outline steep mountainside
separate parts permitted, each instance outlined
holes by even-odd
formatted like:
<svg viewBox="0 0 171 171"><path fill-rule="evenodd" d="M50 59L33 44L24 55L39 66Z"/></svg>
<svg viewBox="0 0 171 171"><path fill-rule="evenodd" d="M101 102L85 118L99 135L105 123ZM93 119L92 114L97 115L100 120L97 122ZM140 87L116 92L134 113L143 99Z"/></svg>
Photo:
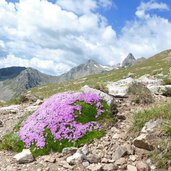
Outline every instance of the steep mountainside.
<svg viewBox="0 0 171 171"><path fill-rule="evenodd" d="M59 77L59 81L57 82L62 82L78 79L89 75L98 74L105 72L110 71L113 69L114 69L114 67L106 66L101 65L96 62L93 60L88 60L87 63L79 65L79 66L73 68L68 72L60 76Z"/></svg>
<svg viewBox="0 0 171 171"><path fill-rule="evenodd" d="M8 68L0 69L0 100L8 100L15 96L19 95L24 91L27 89L40 85L43 85L49 83L57 82L57 77L47 75L40 72L32 68L16 67L10 67Z"/></svg>

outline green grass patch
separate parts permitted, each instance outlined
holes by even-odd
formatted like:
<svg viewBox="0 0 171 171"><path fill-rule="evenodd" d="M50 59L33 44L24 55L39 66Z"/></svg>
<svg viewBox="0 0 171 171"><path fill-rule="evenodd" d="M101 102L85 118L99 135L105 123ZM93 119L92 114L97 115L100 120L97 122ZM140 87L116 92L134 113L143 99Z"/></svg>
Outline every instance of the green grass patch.
<svg viewBox="0 0 171 171"><path fill-rule="evenodd" d="M165 78L164 80L163 78L162 84L165 85L171 85L171 78Z"/></svg>
<svg viewBox="0 0 171 171"><path fill-rule="evenodd" d="M130 132L133 132L134 134L139 133L142 128L144 127L145 123L151 120L163 119L163 123L161 127L160 128L159 133L160 139L155 142L154 145L156 148L151 152L149 154L153 162L157 167L157 169L166 169L167 167L167 163L170 159L171 161L171 154L168 150L168 148L171 148L171 103L166 103L161 105L155 106L149 109L137 112L134 114L133 119L132 127L130 128ZM157 148L160 147L159 149Z"/></svg>
<svg viewBox="0 0 171 171"><path fill-rule="evenodd" d="M131 126L131 131L138 132L144 127L145 123L151 120L161 119L169 121L170 119L171 121L171 103L168 103L164 104L150 108L151 109L148 109L134 113L132 127Z"/></svg>
<svg viewBox="0 0 171 171"><path fill-rule="evenodd" d="M11 150L17 152L21 152L24 147L24 143L22 142L18 136L18 133L13 131L13 132L10 133L3 136L0 140L0 150L4 149L5 150Z"/></svg>
<svg viewBox="0 0 171 171"><path fill-rule="evenodd" d="M147 87L140 83L136 83L138 84L134 84L131 86L130 87L128 91L128 93L129 93L131 97L131 101L137 104L149 104L153 102L154 102L154 100L150 91Z"/></svg>

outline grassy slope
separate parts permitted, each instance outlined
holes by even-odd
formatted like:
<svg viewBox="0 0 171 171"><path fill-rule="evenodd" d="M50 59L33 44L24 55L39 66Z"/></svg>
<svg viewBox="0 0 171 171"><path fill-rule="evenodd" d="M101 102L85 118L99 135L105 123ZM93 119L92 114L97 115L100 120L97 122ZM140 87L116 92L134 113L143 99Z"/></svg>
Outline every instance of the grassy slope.
<svg viewBox="0 0 171 171"><path fill-rule="evenodd" d="M169 69L171 65L171 50L167 50L160 53L152 57L134 65L134 66L127 68L123 68L118 70L114 70L111 72L109 72L101 74L93 75L83 78L65 83L57 84L49 84L45 86L39 87L34 88L30 90L31 93L37 96L42 98L46 98L56 93L66 91L75 90L79 90L82 86L87 85L92 86L92 87L97 85L100 83L104 83L107 81L116 81L128 75L129 72L134 73L136 78L141 76L145 74L149 74L154 75L162 72L165 75L169 73Z"/></svg>

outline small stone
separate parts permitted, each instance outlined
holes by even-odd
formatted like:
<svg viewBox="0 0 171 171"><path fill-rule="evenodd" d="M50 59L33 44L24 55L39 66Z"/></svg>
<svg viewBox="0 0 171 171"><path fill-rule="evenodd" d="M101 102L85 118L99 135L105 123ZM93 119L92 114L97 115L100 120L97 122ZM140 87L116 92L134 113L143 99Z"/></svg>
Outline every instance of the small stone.
<svg viewBox="0 0 171 171"><path fill-rule="evenodd" d="M79 149L75 147L67 147L69 148L64 148L62 151L63 156L64 155L69 155L67 154L73 155L75 153L77 153L75 152Z"/></svg>
<svg viewBox="0 0 171 171"><path fill-rule="evenodd" d="M112 159L115 161L121 158L122 157L124 157L127 153L127 149L125 147L119 146L116 150L112 156Z"/></svg>
<svg viewBox="0 0 171 171"><path fill-rule="evenodd" d="M87 167L88 170L93 171L102 171L102 166L99 162L98 164L92 164Z"/></svg>
<svg viewBox="0 0 171 171"><path fill-rule="evenodd" d="M90 154L86 156L86 160L90 162L91 163L98 163L100 160L97 156L93 154Z"/></svg>
<svg viewBox="0 0 171 171"><path fill-rule="evenodd" d="M81 150L83 153L83 154L87 155L89 152L89 150L87 144L83 146Z"/></svg>
<svg viewBox="0 0 171 171"><path fill-rule="evenodd" d="M87 161L85 161L81 164L85 167L87 167L91 164Z"/></svg>
<svg viewBox="0 0 171 171"><path fill-rule="evenodd" d="M71 156L69 156L66 160L69 164L73 165L77 163L81 163L85 157L81 150L79 152L77 149L77 152Z"/></svg>
<svg viewBox="0 0 171 171"><path fill-rule="evenodd" d="M114 169L114 165L112 164L105 164L103 167L103 171L113 171Z"/></svg>
<svg viewBox="0 0 171 171"><path fill-rule="evenodd" d="M115 165L120 166L120 165L124 165L126 163L126 159L125 158L122 158L118 159L115 163Z"/></svg>
<svg viewBox="0 0 171 171"><path fill-rule="evenodd" d="M112 138L113 139L117 139L121 138L120 134L116 133L115 133Z"/></svg>
<svg viewBox="0 0 171 171"><path fill-rule="evenodd" d="M134 155L130 155L129 158L130 160L134 162L134 160L135 162L138 156Z"/></svg>
<svg viewBox="0 0 171 171"><path fill-rule="evenodd" d="M135 166L129 165L127 167L127 171L137 171L137 168Z"/></svg>
<svg viewBox="0 0 171 171"><path fill-rule="evenodd" d="M52 156L45 156L43 157L42 157L45 162L54 163L56 162L56 158Z"/></svg>
<svg viewBox="0 0 171 171"><path fill-rule="evenodd" d="M35 103L34 105L41 105L43 102L43 100L38 99Z"/></svg>
<svg viewBox="0 0 171 171"><path fill-rule="evenodd" d="M170 168L169 166L168 171L171 171L171 167Z"/></svg>
<svg viewBox="0 0 171 171"><path fill-rule="evenodd" d="M152 171L155 171L156 170L156 166L155 165L151 165L150 167Z"/></svg>
<svg viewBox="0 0 171 171"><path fill-rule="evenodd" d="M137 171L149 171L149 168L147 164L141 161L138 161L136 164Z"/></svg>
<svg viewBox="0 0 171 171"><path fill-rule="evenodd" d="M101 162L104 163L114 163L114 160L111 160L106 158L102 158Z"/></svg>
<svg viewBox="0 0 171 171"><path fill-rule="evenodd" d="M0 127L3 127L3 123L4 122L0 121Z"/></svg>
<svg viewBox="0 0 171 171"><path fill-rule="evenodd" d="M30 150L28 149L23 149L23 151L22 152L15 155L14 157L17 161L19 164L29 163L34 161L34 158Z"/></svg>
<svg viewBox="0 0 171 171"><path fill-rule="evenodd" d="M43 171L43 169L39 168L38 167L37 171Z"/></svg>

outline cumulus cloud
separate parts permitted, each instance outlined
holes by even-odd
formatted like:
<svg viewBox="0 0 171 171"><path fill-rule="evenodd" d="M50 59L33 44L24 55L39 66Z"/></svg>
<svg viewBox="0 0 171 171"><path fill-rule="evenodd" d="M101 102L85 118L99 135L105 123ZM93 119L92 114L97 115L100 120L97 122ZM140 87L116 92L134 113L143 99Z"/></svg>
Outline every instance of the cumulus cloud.
<svg viewBox="0 0 171 171"><path fill-rule="evenodd" d="M149 0L151 1L144 3L146 2L141 2L140 6L138 7L136 12L136 16L141 18L146 17L150 17L148 16L150 15L145 13L151 10L169 10L169 6L165 3L161 3L163 2L159 3L155 1L157 0Z"/></svg>
<svg viewBox="0 0 171 171"><path fill-rule="evenodd" d="M153 9L167 10L170 8L165 4L152 1L145 3L141 3L136 12L137 19L129 22L123 27L119 35L108 22L107 19L98 12L98 8L109 8L112 4L112 0L57 0L56 4L52 4L46 0L20 0L19 3L8 3L4 0L0 0L0 21L1 25L0 34L0 56L7 56L6 58L0 59L0 68L16 65L36 68L43 72L55 75L61 74L67 71L77 65L83 63L89 59L93 59L102 64L112 65L119 62L131 51L136 57L149 56L160 51L171 47L170 38L171 40L171 24L169 20L156 15L149 15L148 12ZM141 11L143 15L139 15ZM143 17L148 15L148 17Z"/></svg>
<svg viewBox="0 0 171 171"><path fill-rule="evenodd" d="M112 6L112 0L80 0L82 1L78 0L57 0L56 4L63 8L63 9L74 12L75 13L80 15L82 14L89 13L97 9L98 8L102 7L107 8Z"/></svg>

